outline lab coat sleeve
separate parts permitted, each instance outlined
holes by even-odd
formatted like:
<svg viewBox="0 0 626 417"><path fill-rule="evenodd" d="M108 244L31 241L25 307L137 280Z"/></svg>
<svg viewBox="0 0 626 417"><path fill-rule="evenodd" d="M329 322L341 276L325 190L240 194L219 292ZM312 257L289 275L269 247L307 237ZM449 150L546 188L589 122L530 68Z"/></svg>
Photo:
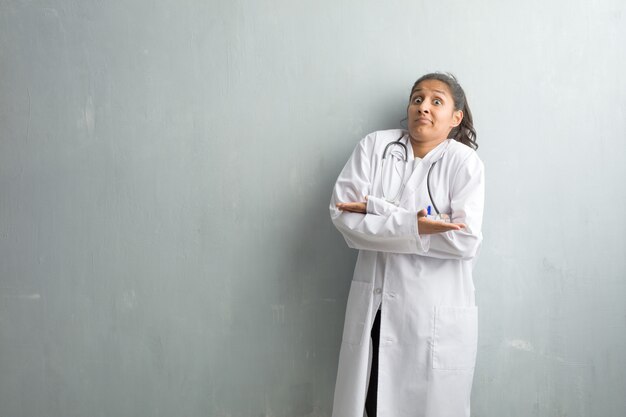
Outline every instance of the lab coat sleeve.
<svg viewBox="0 0 626 417"><path fill-rule="evenodd" d="M364 138L356 148L340 174L335 185L329 208L332 221L335 226L342 234L348 246L355 249L399 253L408 253L417 254L421 239L417 232L417 213L413 213L395 206L375 197L369 196L366 214L343 212L336 208L336 202L361 202L371 193L371 153L367 149L372 147L371 138Z"/></svg>
<svg viewBox="0 0 626 417"><path fill-rule="evenodd" d="M452 182L450 194L451 219L452 223L464 223L467 227L461 230L429 235L422 235L422 245L418 248L422 250L418 254L435 258L446 259L471 259L477 255L482 239L482 232L481 232L484 202L484 165L477 155L473 153L464 161Z"/></svg>

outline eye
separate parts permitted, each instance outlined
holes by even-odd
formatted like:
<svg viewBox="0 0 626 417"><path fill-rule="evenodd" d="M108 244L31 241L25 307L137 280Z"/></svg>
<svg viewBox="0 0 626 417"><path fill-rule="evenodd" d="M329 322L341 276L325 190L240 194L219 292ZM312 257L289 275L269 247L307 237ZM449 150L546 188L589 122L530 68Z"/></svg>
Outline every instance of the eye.
<svg viewBox="0 0 626 417"><path fill-rule="evenodd" d="M441 105L443 104L441 100L439 99L435 99L434 98L433 103L437 105Z"/></svg>
<svg viewBox="0 0 626 417"><path fill-rule="evenodd" d="M419 97L415 97L413 100L413 103L416 104L418 104L422 102L422 98L418 96Z"/></svg>

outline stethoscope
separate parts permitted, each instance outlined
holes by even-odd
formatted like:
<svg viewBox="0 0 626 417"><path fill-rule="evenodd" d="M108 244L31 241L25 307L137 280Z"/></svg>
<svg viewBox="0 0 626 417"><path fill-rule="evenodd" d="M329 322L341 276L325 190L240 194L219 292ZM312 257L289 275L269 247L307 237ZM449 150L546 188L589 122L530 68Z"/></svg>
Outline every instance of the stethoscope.
<svg viewBox="0 0 626 417"><path fill-rule="evenodd" d="M405 178L408 161L408 150L406 145L400 141L406 136L403 134L400 138L387 144L384 149L382 157L382 173L381 177L383 197L387 201L397 205L399 204L399 198L401 197L405 187ZM400 158L404 163L404 167L401 176L401 185L392 199L388 198L385 191L385 185L386 183L383 177L387 171L385 163L389 154L395 155L393 148L399 146L400 152L404 158ZM436 213L439 217L440 213L432 196L430 185L430 176L433 168L437 161L434 161L431 165L428 171L427 178L427 187L429 198Z"/></svg>

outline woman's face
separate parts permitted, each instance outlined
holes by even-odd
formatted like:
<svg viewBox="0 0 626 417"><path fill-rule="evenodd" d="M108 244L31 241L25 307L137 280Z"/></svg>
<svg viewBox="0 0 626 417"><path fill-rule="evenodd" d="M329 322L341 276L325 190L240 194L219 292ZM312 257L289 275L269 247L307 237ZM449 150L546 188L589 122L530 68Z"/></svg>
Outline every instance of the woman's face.
<svg viewBox="0 0 626 417"><path fill-rule="evenodd" d="M447 139L449 134L452 129L460 124L463 114L461 110L455 111L453 98L449 88L446 83L438 80L424 80L418 84L412 92L407 110L408 128L411 139L421 142L440 141Z"/></svg>

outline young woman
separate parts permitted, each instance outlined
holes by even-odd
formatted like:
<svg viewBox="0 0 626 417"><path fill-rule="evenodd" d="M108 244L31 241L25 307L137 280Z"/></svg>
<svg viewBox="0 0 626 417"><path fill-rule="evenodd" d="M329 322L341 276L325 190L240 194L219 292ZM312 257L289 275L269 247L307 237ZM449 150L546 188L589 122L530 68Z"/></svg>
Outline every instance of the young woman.
<svg viewBox="0 0 626 417"><path fill-rule="evenodd" d="M472 268L482 240L481 228L484 199L484 167L476 152L475 132L464 91L452 75L432 72L419 78L412 88L407 109L408 130L390 130L371 133L361 140L337 179L330 205L331 219L349 246L359 251L348 299L334 399L333 417L362 417L366 410L368 417L461 417L470 415L470 397L477 346L477 310L475 304Z"/></svg>

